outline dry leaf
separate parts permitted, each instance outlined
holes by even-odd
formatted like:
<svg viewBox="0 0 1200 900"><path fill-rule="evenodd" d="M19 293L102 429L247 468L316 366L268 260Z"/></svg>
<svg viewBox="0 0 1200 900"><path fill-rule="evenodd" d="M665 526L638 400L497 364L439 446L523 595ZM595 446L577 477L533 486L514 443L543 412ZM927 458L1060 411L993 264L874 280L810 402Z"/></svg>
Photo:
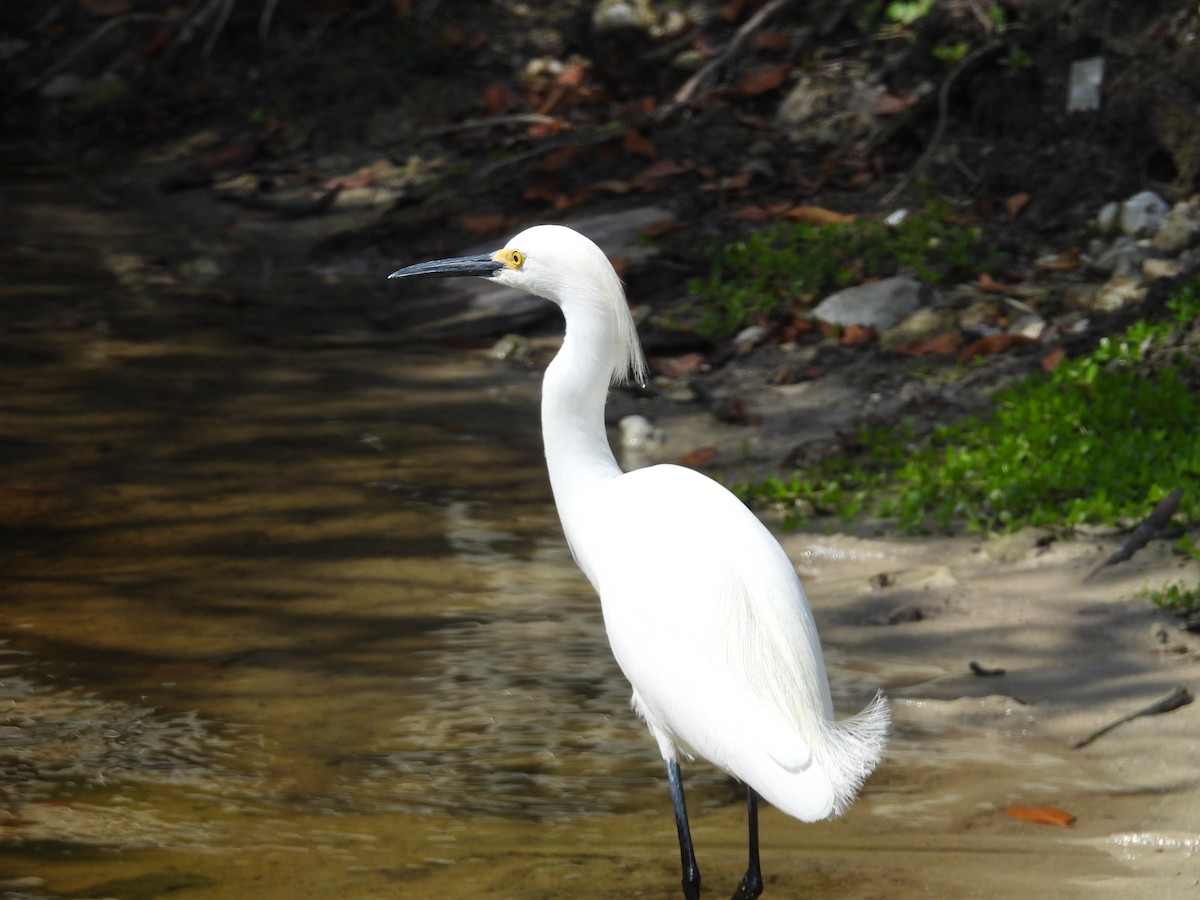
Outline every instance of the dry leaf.
<svg viewBox="0 0 1200 900"><path fill-rule="evenodd" d="M684 164L672 159L661 159L650 164L638 175L636 180L665 178L685 173L693 170L694 166Z"/></svg>
<svg viewBox="0 0 1200 900"><path fill-rule="evenodd" d="M618 195L627 194L633 190L633 186L631 182L614 179L611 179L595 183L590 186L590 190L597 191L601 191Z"/></svg>
<svg viewBox="0 0 1200 900"><path fill-rule="evenodd" d="M1041 360L1041 367L1048 374L1053 373L1066 357L1065 351L1060 347L1056 347L1043 356Z"/></svg>
<svg viewBox="0 0 1200 900"><path fill-rule="evenodd" d="M734 218L746 221L763 221L774 218L776 214L764 207L756 205L748 205L740 208L733 213Z"/></svg>
<svg viewBox="0 0 1200 900"><path fill-rule="evenodd" d="M693 468L702 466L710 462L716 456L716 452L715 448L701 448L682 455L677 460L678 464L686 467Z"/></svg>
<svg viewBox="0 0 1200 900"><path fill-rule="evenodd" d="M516 108L520 102L520 98L512 87L504 83L491 83L483 89L482 104L485 116L491 117L503 115Z"/></svg>
<svg viewBox="0 0 1200 900"><path fill-rule="evenodd" d="M554 205L562 195L555 180L546 179L529 185L523 190L521 195L522 199L528 202L541 202Z"/></svg>
<svg viewBox="0 0 1200 900"><path fill-rule="evenodd" d="M1006 814L1013 818L1036 823L1066 827L1072 826L1076 820L1075 816L1066 811L1058 808L1034 806L1030 807L1010 807L1006 809Z"/></svg>
<svg viewBox="0 0 1200 900"><path fill-rule="evenodd" d="M897 96L882 91L875 94L873 98L873 107L876 114L881 115L896 115L906 110L914 104L918 98L916 91L910 91L902 96Z"/></svg>
<svg viewBox="0 0 1200 900"><path fill-rule="evenodd" d="M784 218L793 221L800 221L815 225L838 224L846 224L854 222L856 218L854 215L841 213L818 206L800 206L790 209L784 213Z"/></svg>
<svg viewBox="0 0 1200 900"><path fill-rule="evenodd" d="M1068 271L1080 268L1083 263L1080 252L1076 247L1056 256L1041 257L1035 261L1035 265L1040 268L1051 271Z"/></svg>
<svg viewBox="0 0 1200 900"><path fill-rule="evenodd" d="M498 232L506 228L509 221L505 215L497 214L466 215L458 217L458 223L466 230L475 235L486 235Z"/></svg>
<svg viewBox="0 0 1200 900"><path fill-rule="evenodd" d="M711 181L701 185L701 190L706 191L743 190L748 187L751 182L753 177L753 173L747 172L746 172L716 181Z"/></svg>
<svg viewBox="0 0 1200 900"><path fill-rule="evenodd" d="M845 346L863 346L873 342L876 338L876 329L872 326L848 325L841 330L840 343Z"/></svg>
<svg viewBox="0 0 1200 900"><path fill-rule="evenodd" d="M791 64L786 64L752 73L743 78L736 89L739 96L748 97L760 95L777 89L783 84L791 70Z"/></svg>
<svg viewBox="0 0 1200 900"><path fill-rule="evenodd" d="M1015 220L1020 213L1028 204L1033 197L1027 192L1019 192L1005 199L1005 207L1010 221Z"/></svg>
<svg viewBox="0 0 1200 900"><path fill-rule="evenodd" d="M156 58L162 55L174 44L175 36L174 30L166 24L158 24L139 45L138 53L141 58L146 60Z"/></svg>
<svg viewBox="0 0 1200 900"><path fill-rule="evenodd" d="M610 257L609 261L615 272L620 279L624 280L627 275L631 265L629 257L623 256L621 257Z"/></svg>
<svg viewBox="0 0 1200 900"><path fill-rule="evenodd" d="M579 87L585 84L591 63L585 60L580 60L565 68L556 76L555 81L560 85L567 87Z"/></svg>
<svg viewBox="0 0 1200 900"><path fill-rule="evenodd" d="M978 276L977 289L984 293L997 294L1010 294L1015 291L1011 286L1003 284L994 280L991 276L986 273L982 273Z"/></svg>
<svg viewBox="0 0 1200 900"><path fill-rule="evenodd" d="M898 353L911 356L932 355L947 355L955 353L961 348L963 341L962 336L956 332L947 331L927 338L898 345L893 348Z"/></svg>
<svg viewBox="0 0 1200 900"><path fill-rule="evenodd" d="M978 357L992 356L1018 346L1035 343L1034 339L1021 334L1009 333L1002 333L983 337L973 342L961 351L956 359L960 362L965 362Z"/></svg>
<svg viewBox="0 0 1200 900"><path fill-rule="evenodd" d="M720 6L717 13L720 18L727 23L731 23L739 17L745 4L745 0L730 0Z"/></svg>
<svg viewBox="0 0 1200 900"><path fill-rule="evenodd" d="M635 129L631 127L626 129L623 142L625 151L632 155L652 158L658 156L658 151L652 143Z"/></svg>
<svg viewBox="0 0 1200 900"><path fill-rule="evenodd" d="M752 42L753 49L761 51L776 52L781 52L789 50L792 42L790 36L784 32L772 31L765 31L758 34Z"/></svg>

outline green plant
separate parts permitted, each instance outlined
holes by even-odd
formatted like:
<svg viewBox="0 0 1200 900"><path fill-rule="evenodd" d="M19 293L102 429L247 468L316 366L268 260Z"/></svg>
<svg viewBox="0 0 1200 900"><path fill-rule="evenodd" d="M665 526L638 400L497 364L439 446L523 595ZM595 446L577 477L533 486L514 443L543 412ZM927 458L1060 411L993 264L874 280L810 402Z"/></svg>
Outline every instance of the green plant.
<svg viewBox="0 0 1200 900"><path fill-rule="evenodd" d="M863 219L846 224L815 225L804 222L778 222L714 252L710 276L690 281L691 311L697 314L696 330L703 334L725 336L761 317L807 305L819 294L848 286L860 280L865 272L880 277L906 270L927 283L937 283L946 278L973 273L980 264L980 229L949 223L947 211L934 204L928 212L911 214L895 227L879 220Z"/></svg>
<svg viewBox="0 0 1200 900"><path fill-rule="evenodd" d="M1145 588L1138 592L1139 597L1150 600L1157 607L1162 610L1180 614L1189 617L1200 612L1200 585L1190 588L1180 582L1165 585L1158 589Z"/></svg>
<svg viewBox="0 0 1200 900"><path fill-rule="evenodd" d="M1061 364L1053 375L1032 377L997 395L993 413L939 426L925 441L913 441L911 429L868 429L859 436L864 450L853 462L834 461L742 490L750 502L765 502L786 509L789 525L818 514L846 515L845 497L855 497L854 510L888 518L907 531L963 525L971 530L1007 531L1028 525L1069 526L1140 519L1175 486L1185 490L1175 520L1187 526L1200 522L1200 443L1195 436L1200 414L1200 393L1194 383L1193 360L1165 363L1154 372L1144 363L1150 350L1165 345L1200 317L1200 278L1183 287L1167 304L1170 316L1155 322L1139 321L1118 336L1101 341L1093 352Z"/></svg>

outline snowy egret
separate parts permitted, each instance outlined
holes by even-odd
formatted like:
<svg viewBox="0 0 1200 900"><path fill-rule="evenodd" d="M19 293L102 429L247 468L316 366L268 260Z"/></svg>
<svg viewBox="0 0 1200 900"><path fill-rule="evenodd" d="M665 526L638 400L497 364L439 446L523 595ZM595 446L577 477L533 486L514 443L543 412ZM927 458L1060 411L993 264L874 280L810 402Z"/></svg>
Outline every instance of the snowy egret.
<svg viewBox="0 0 1200 900"><path fill-rule="evenodd" d="M679 839L685 898L700 898L700 878L689 830L678 756L705 758L747 785L749 864L733 900L758 897L762 890L758 845L757 797L802 821L817 821L844 811L880 758L887 738L890 711L881 693L857 716L836 722L814 619L795 569L767 528L730 491L698 472L669 464L622 473L610 448L603 419L608 387L632 375L644 384L646 364L619 278L603 252L589 239L565 226L539 225L523 231L494 253L417 263L394 272L390 278L475 275L546 298L561 307L566 327L563 344L544 374L541 412L544 446L555 503L574 559L599 595L607 634L616 660L633 689L632 706L644 718L666 762Z"/></svg>

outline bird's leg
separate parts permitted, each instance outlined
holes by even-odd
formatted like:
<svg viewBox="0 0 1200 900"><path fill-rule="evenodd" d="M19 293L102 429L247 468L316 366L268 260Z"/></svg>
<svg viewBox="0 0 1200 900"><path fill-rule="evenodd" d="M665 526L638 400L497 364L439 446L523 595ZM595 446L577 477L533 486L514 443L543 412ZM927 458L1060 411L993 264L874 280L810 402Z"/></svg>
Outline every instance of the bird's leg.
<svg viewBox="0 0 1200 900"><path fill-rule="evenodd" d="M761 895L763 888L759 856L758 835L758 818L757 795L753 788L747 785L747 806L749 857L748 868L731 900L753 900Z"/></svg>
<svg viewBox="0 0 1200 900"><path fill-rule="evenodd" d="M668 775L678 832L682 870L682 887L685 900L699 900L701 879L693 847L687 815L679 766L677 759L673 758L668 761Z"/></svg>

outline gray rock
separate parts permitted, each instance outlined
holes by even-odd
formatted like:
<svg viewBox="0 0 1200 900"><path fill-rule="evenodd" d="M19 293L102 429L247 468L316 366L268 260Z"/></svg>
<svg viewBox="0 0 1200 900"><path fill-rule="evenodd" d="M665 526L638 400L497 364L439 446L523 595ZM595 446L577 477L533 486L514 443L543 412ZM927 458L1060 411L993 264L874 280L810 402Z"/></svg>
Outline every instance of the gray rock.
<svg viewBox="0 0 1200 900"><path fill-rule="evenodd" d="M1163 223L1171 208L1166 201L1154 192L1144 191L1129 198L1121 204L1120 227L1125 234L1135 237L1149 237L1155 233Z"/></svg>
<svg viewBox="0 0 1200 900"><path fill-rule="evenodd" d="M1155 233L1151 241L1151 245L1153 249L1169 256L1175 256L1200 241L1200 198L1193 198L1175 205L1167 215L1161 226Z"/></svg>
<svg viewBox="0 0 1200 900"><path fill-rule="evenodd" d="M874 328L879 332L888 330L913 313L929 299L931 290L923 283L904 277L893 277L877 282L863 284L840 291L824 299L814 310L814 315L818 320L837 326L855 325Z"/></svg>

